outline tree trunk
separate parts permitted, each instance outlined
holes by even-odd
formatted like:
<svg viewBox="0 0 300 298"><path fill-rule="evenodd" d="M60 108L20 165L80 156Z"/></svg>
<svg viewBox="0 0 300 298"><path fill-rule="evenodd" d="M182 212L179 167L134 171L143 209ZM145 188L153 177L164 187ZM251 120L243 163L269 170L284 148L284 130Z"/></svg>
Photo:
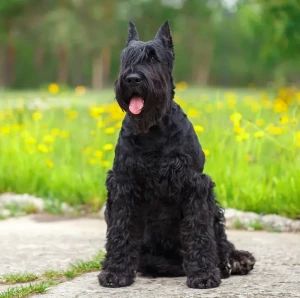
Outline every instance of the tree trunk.
<svg viewBox="0 0 300 298"><path fill-rule="evenodd" d="M93 90L94 89L100 89L104 88L108 80L108 79L110 72L111 55L111 51L110 47L106 47L104 48L103 48L99 56L94 58L93 63L92 85Z"/></svg>
<svg viewBox="0 0 300 298"><path fill-rule="evenodd" d="M196 84L201 85L206 85L208 84L211 66L212 59L213 55L213 42L211 41L207 41L207 42L204 49L203 50L203 54L201 55L202 59L201 59L200 63L195 64L196 68L195 69L195 74L194 76Z"/></svg>
<svg viewBox="0 0 300 298"><path fill-rule="evenodd" d="M105 47L102 51L102 56L104 68L104 86L106 86L109 80L110 73L111 59L111 48L109 47Z"/></svg>
<svg viewBox="0 0 300 298"><path fill-rule="evenodd" d="M16 53L14 45L10 39L9 41L6 48L6 63L5 67L6 81L6 85L10 87L14 84L15 80L15 61Z"/></svg>
<svg viewBox="0 0 300 298"><path fill-rule="evenodd" d="M57 78L58 83L65 84L67 84L68 78L68 54L66 46L62 45L63 46L60 46L58 54L59 61L58 70L58 80Z"/></svg>
<svg viewBox="0 0 300 298"><path fill-rule="evenodd" d="M84 79L83 76L83 59L82 54L80 51L76 50L73 52L72 59L72 65L70 66L71 70L70 76L71 84L76 86L85 85Z"/></svg>
<svg viewBox="0 0 300 298"><path fill-rule="evenodd" d="M93 64L92 69L93 67L92 74L92 88L95 89L102 89L104 85L104 78L103 63L102 56L100 53L98 57L97 55L93 60Z"/></svg>
<svg viewBox="0 0 300 298"><path fill-rule="evenodd" d="M43 76L44 60L44 56L45 50L44 52L44 47L43 47L39 45L35 48L34 54L34 58L33 56L34 62L35 71L37 75L37 80L39 84L43 81L44 75Z"/></svg>
<svg viewBox="0 0 300 298"><path fill-rule="evenodd" d="M41 73L43 71L44 61L44 47L40 46L37 46L35 49L34 58L34 62L35 70L37 73Z"/></svg>
<svg viewBox="0 0 300 298"><path fill-rule="evenodd" d="M4 48L1 44L0 46L0 88L1 88L5 87L4 72L4 60L5 62L4 53Z"/></svg>

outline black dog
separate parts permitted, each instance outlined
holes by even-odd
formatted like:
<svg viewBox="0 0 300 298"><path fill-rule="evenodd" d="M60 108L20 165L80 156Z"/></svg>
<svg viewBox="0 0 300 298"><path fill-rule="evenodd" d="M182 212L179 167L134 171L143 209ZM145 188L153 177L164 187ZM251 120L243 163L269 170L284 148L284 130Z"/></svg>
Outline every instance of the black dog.
<svg viewBox="0 0 300 298"><path fill-rule="evenodd" d="M253 269L255 258L248 251L237 251L227 239L225 232L223 211L215 200L213 190L214 184L210 177L203 173L205 158L192 125L180 107L173 101L174 93L174 85L172 75L174 56L173 45L169 27L167 22L159 29L154 40L146 42L139 41L135 25L130 21L127 44L121 56L121 65L120 74L115 85L116 98L121 108L127 112L115 151L114 167L108 174L106 183L108 195L105 217L108 226L106 247L107 253L103 264L103 271L98 275L101 286L112 287L128 286L134 282L136 272L152 276L187 276L187 286L194 288L210 288L219 286L222 278L228 277L232 274L246 274Z"/></svg>

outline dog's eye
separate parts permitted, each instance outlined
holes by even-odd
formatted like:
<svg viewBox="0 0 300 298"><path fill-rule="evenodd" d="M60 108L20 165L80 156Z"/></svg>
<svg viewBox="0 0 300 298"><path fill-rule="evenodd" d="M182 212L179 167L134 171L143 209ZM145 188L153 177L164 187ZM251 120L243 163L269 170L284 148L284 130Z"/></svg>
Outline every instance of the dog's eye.
<svg viewBox="0 0 300 298"><path fill-rule="evenodd" d="M157 59L153 56L152 55L150 59L152 61L150 62L155 62L156 60Z"/></svg>

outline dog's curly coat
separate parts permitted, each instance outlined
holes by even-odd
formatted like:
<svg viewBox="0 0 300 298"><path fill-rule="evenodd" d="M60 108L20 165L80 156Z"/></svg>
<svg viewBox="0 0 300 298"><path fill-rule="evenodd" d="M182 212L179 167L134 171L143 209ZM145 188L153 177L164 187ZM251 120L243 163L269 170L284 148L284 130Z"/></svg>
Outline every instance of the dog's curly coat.
<svg viewBox="0 0 300 298"><path fill-rule="evenodd" d="M173 101L174 89L172 74L174 55L171 33L167 22L161 26L153 41L145 42L138 41L138 34L134 24L130 22L127 44L122 54L120 74L115 85L116 98L121 108L127 112L122 127L116 148L113 169L108 172L106 184L108 192L107 205L105 215L108 227L107 232L106 256L103 262L103 269L99 276L99 281L102 286L111 287L127 286L133 283L136 272L153 276L187 276L187 286L194 288L210 288L219 286L222 278L228 277L232 274L246 274L254 268L255 260L251 253L237 250L227 239L225 232L223 209L216 202L213 190L214 184L210 177L203 173L205 157L192 125L178 104ZM130 106L134 97L143 109L132 114Z"/></svg>

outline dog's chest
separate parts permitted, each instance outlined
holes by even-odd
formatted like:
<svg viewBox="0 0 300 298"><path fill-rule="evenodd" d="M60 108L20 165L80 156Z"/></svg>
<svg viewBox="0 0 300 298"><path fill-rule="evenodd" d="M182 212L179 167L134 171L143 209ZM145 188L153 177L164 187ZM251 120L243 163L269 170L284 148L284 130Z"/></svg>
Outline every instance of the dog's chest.
<svg viewBox="0 0 300 298"><path fill-rule="evenodd" d="M141 157L139 164L137 168L138 169L137 173L140 181L143 185L143 189L147 188L147 192L157 197L167 197L174 196L178 195L181 191L183 187L190 170L188 158L186 156L177 154L166 155L162 155L158 153L153 152L152 154L148 154Z"/></svg>

